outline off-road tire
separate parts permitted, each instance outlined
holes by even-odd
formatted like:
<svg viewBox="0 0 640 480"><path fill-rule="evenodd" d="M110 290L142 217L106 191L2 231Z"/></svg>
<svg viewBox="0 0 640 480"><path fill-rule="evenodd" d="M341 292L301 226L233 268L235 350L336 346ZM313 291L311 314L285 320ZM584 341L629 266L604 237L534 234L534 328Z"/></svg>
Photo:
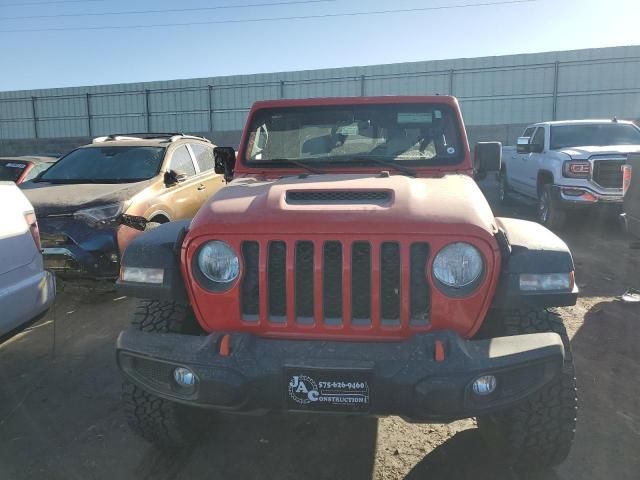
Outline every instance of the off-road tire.
<svg viewBox="0 0 640 480"><path fill-rule="evenodd" d="M557 202L552 195L551 185L545 183L540 190L539 194L537 212L538 222L550 229L560 229L565 225L567 214L565 210L561 209Z"/></svg>
<svg viewBox="0 0 640 480"><path fill-rule="evenodd" d="M165 450L195 444L209 430L213 417L210 411L190 407L163 399L152 394L125 379L122 386L122 396L127 422L132 430L147 441ZM173 302L151 301L142 301L137 308L131 323L131 328L146 332L192 334L196 335L202 332L190 307Z"/></svg>
<svg viewBox="0 0 640 480"><path fill-rule="evenodd" d="M478 426L500 462L521 468L544 468L558 465L566 459L572 444L575 430L577 407L577 393L572 353L568 336L561 318L555 311L543 309L504 310L500 315L494 315L493 319L502 323L497 327L502 335L507 336L543 332L554 332L560 335L564 345L565 355L562 373L549 384L524 401L506 411L478 418Z"/></svg>
<svg viewBox="0 0 640 480"><path fill-rule="evenodd" d="M508 205L512 203L512 199L509 192L510 188L508 184L508 180L507 178L506 171L501 171L498 177L499 187L499 191L498 195L500 203L504 205Z"/></svg>

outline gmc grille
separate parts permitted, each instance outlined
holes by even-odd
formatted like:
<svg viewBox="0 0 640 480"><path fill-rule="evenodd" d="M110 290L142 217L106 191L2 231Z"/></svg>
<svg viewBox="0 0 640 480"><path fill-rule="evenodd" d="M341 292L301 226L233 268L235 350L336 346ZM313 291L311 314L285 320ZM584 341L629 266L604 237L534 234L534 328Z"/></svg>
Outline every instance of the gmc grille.
<svg viewBox="0 0 640 480"><path fill-rule="evenodd" d="M594 161L593 174L593 181L604 188L614 188L621 189L623 181L622 167L625 163L625 159L605 159Z"/></svg>
<svg viewBox="0 0 640 480"><path fill-rule="evenodd" d="M404 326L423 328L430 324L431 294L425 271L429 255L429 244L419 242L405 245L394 241L376 242L363 241L345 242L335 240L321 241L302 240L298 241L246 241L242 243L243 273L240 296L243 321L306 326L320 325L328 327L363 328L380 327L397 328Z"/></svg>

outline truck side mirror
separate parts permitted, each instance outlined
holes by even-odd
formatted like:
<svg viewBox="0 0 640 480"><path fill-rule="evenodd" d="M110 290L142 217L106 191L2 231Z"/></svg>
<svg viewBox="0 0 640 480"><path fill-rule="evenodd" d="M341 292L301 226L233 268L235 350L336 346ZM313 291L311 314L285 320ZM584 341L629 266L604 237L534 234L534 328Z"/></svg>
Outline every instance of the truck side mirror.
<svg viewBox="0 0 640 480"><path fill-rule="evenodd" d="M220 174L224 174L225 181L228 182L232 180L234 175L236 158L235 150L231 147L214 147L214 172Z"/></svg>
<svg viewBox="0 0 640 480"><path fill-rule="evenodd" d="M476 172L481 175L493 171L499 171L501 167L502 147L501 142L478 142L475 146L475 162Z"/></svg>
<svg viewBox="0 0 640 480"><path fill-rule="evenodd" d="M164 175L164 182L167 187L186 181L188 177L186 173L182 172L178 172L173 170L168 170Z"/></svg>
<svg viewBox="0 0 640 480"><path fill-rule="evenodd" d="M529 153L530 151L530 137L518 137L517 141L516 146L517 153Z"/></svg>

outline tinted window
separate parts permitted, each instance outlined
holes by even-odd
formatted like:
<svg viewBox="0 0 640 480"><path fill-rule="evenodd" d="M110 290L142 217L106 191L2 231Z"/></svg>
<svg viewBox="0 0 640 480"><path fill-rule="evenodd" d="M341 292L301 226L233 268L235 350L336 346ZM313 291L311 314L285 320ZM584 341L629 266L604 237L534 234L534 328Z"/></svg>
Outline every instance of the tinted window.
<svg viewBox="0 0 640 480"><path fill-rule="evenodd" d="M186 145L183 145L174 151L173 156L171 162L171 169L179 173L183 173L190 177L196 174L195 168L193 162Z"/></svg>
<svg viewBox="0 0 640 480"><path fill-rule="evenodd" d="M102 146L77 149L61 159L47 170L39 180L44 181L64 183L129 183L149 179L158 174L166 150L162 147L130 146Z"/></svg>
<svg viewBox="0 0 640 480"><path fill-rule="evenodd" d="M544 146L545 138L545 131L543 127L539 127L536 131L531 143Z"/></svg>
<svg viewBox="0 0 640 480"><path fill-rule="evenodd" d="M34 165L25 177L23 181L26 181L31 180L37 176L37 175L46 170L53 164L51 163L42 163Z"/></svg>
<svg viewBox="0 0 640 480"><path fill-rule="evenodd" d="M464 158L461 146L456 114L448 106L436 104L402 104L382 105L370 104L268 109L258 111L251 120L246 148L246 160L253 164L283 166L282 160L302 160L308 163L329 163L348 166L353 163L364 164L377 161L394 161L430 165L457 164Z"/></svg>
<svg viewBox="0 0 640 480"><path fill-rule="evenodd" d="M17 181L24 171L27 168L28 164L24 162L14 161L0 161L0 181Z"/></svg>
<svg viewBox="0 0 640 480"><path fill-rule="evenodd" d="M195 156L196 161L201 172L205 172L214 168L214 160L213 147L200 144L190 144L190 145Z"/></svg>
<svg viewBox="0 0 640 480"><path fill-rule="evenodd" d="M602 123L599 124L552 125L551 129L551 149L559 149L572 147L587 146L632 145L640 145L640 130L636 127L630 124L612 123Z"/></svg>

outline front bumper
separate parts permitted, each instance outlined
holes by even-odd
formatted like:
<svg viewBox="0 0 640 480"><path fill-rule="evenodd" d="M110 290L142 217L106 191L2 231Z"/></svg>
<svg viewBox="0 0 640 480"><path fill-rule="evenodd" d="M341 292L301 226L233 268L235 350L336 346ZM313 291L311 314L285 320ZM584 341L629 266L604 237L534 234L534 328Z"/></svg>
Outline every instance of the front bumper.
<svg viewBox="0 0 640 480"><path fill-rule="evenodd" d="M55 273L62 278L84 278L102 280L111 280L117 278L119 273L120 258L117 237L117 227L99 228L90 226L80 220L69 218L57 218L43 217L39 222L45 267Z"/></svg>
<svg viewBox="0 0 640 480"><path fill-rule="evenodd" d="M470 417L504 408L527 397L553 379L562 369L564 350L560 337L552 332L472 341L466 340L449 331L420 334L401 342L351 342L265 339L244 333L233 333L226 337L217 333L206 336L150 333L128 330L121 333L117 342L117 359L119 367L127 379L159 397L190 405L239 412L256 413L287 410L309 411L354 412L376 415L397 415L414 422L443 422ZM493 393L483 397L473 393L472 383L480 376L489 374L496 377L497 386ZM188 367L198 379L193 387L180 386L172 379L175 367ZM307 401L291 391L301 378L307 379L303 394L313 386L315 392ZM355 404L343 401L349 395L360 398ZM357 393L348 389L352 386L360 388Z"/></svg>
<svg viewBox="0 0 640 480"><path fill-rule="evenodd" d="M552 193L558 203L564 208L572 209L593 208L603 208L621 209L623 201L622 190L609 193L604 193L596 190L588 186L566 186L554 185L552 189Z"/></svg>

